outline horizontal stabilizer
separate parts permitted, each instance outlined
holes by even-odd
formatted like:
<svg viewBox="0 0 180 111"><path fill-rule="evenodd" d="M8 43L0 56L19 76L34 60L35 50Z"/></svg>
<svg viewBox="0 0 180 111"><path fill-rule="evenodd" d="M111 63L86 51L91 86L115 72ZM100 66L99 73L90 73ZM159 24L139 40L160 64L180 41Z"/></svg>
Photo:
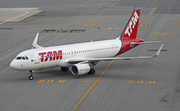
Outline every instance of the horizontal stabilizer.
<svg viewBox="0 0 180 111"><path fill-rule="evenodd" d="M33 43L32 44L33 47L38 48L43 48L43 47L37 44L38 39L39 35L39 33L37 33L35 38L34 39Z"/></svg>
<svg viewBox="0 0 180 111"><path fill-rule="evenodd" d="M137 43L139 42L134 42L130 43L131 48L132 47L136 45L144 44L157 43L162 41L148 41L146 42L141 42Z"/></svg>

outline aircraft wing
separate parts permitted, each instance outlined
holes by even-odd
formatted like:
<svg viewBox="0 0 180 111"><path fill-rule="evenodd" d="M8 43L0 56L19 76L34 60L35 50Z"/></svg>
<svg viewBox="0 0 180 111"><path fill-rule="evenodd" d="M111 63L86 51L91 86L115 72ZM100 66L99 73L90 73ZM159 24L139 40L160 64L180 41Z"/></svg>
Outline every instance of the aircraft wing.
<svg viewBox="0 0 180 111"><path fill-rule="evenodd" d="M160 48L158 50L155 55L151 56L146 56L132 57L120 57L106 58L84 58L86 59L83 58L71 59L67 62L73 64L82 63L95 62L104 61L119 60L125 60L140 59L147 59L151 58L156 57L159 55L161 50L163 46L163 43Z"/></svg>

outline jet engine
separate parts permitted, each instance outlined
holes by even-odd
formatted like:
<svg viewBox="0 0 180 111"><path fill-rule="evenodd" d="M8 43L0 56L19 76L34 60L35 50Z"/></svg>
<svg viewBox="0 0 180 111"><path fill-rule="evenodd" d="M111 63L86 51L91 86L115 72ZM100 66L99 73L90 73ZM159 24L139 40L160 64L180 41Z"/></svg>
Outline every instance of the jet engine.
<svg viewBox="0 0 180 111"><path fill-rule="evenodd" d="M73 75L82 75L88 73L90 70L90 66L87 64L75 64L71 67L71 71Z"/></svg>

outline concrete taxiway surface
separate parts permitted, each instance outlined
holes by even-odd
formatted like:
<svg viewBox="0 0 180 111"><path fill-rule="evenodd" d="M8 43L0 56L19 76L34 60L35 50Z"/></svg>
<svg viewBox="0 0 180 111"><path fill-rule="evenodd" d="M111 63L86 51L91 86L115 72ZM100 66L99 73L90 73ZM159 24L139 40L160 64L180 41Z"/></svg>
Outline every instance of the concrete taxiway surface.
<svg viewBox="0 0 180 111"><path fill-rule="evenodd" d="M97 111L178 111L180 108L179 104L180 90L179 74L180 60L179 40L180 30L180 17L179 0L144 0L146 1L138 0L134 1L130 0L118 0L114 1L108 0L105 1L101 0L89 0L85 1L81 0L71 0L59 1L53 0L49 1L39 0L38 2L34 0L28 1L18 0L8 1L2 0L0 6L0 111L7 111L15 110L22 111L26 110L31 111L43 110L64 111L76 110L77 111L88 111L92 110ZM92 75L73 76L70 72L61 72L59 67L48 69L35 71L34 80L28 80L29 72L25 71L18 71L12 70L9 66L12 59L19 53L32 47L31 45L36 33L43 30L60 29L60 33L41 33L38 42L43 46L50 46L77 43L115 38L119 36L123 30L134 8L141 9L140 23L138 33L138 38L142 38L145 41L161 41L164 45L163 49L159 57L147 60L116 61L112 62L100 62L95 66L96 74ZM120 56L132 56L153 55L162 43L142 45ZM70 32L71 29L75 29L86 30L83 32Z"/></svg>

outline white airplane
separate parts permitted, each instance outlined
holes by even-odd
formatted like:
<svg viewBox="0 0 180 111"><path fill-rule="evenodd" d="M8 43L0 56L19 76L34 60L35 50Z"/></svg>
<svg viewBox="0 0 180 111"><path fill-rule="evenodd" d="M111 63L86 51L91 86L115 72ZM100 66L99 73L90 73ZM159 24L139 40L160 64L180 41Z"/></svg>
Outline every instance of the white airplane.
<svg viewBox="0 0 180 111"><path fill-rule="evenodd" d="M82 43L73 44L49 47L43 47L37 44L39 34L38 32L32 44L34 48L34 49L27 50L22 52L18 54L16 58L10 63L10 67L13 69L23 71L30 71L30 75L28 79L33 80L33 74L34 70L36 70L54 67L61 67L62 72L63 71L68 71L70 66L71 67L71 71L73 75L94 74L95 74L94 66L100 61L122 60L141 59L145 59L152 58L158 56L163 46L163 43L155 55L151 56L128 57L119 57L117 56L141 44L160 42L158 41L153 41L145 42L141 39L136 38L138 27L139 20L140 16L140 9L136 9L132 14L127 24L122 33L118 38L110 40L97 41Z"/></svg>

